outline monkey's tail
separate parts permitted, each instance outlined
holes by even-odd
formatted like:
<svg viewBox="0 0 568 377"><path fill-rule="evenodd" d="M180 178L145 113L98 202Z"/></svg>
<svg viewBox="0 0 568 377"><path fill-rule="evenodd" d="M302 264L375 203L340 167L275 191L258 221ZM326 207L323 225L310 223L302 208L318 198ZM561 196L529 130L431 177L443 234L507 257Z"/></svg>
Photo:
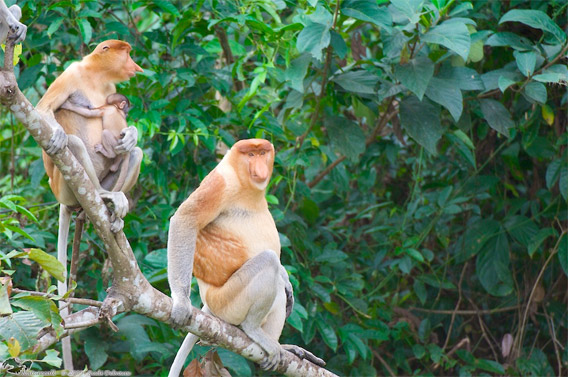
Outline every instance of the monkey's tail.
<svg viewBox="0 0 568 377"><path fill-rule="evenodd" d="M58 259L65 268L65 278L64 282L58 282L58 295L64 295L67 291L67 245L71 216L71 211L67 206L60 204L59 226L58 235ZM70 335L62 339L62 349L64 364L64 368L68 370L73 370L73 363L71 349L71 340ZM69 308L66 307L61 309L60 313L63 319L69 315ZM63 301L59 301L60 308L65 304Z"/></svg>
<svg viewBox="0 0 568 377"><path fill-rule="evenodd" d="M171 368L169 372L168 377L179 377L184 364L187 357L191 351L198 338L197 336L191 333L188 333L181 346L177 353Z"/></svg>

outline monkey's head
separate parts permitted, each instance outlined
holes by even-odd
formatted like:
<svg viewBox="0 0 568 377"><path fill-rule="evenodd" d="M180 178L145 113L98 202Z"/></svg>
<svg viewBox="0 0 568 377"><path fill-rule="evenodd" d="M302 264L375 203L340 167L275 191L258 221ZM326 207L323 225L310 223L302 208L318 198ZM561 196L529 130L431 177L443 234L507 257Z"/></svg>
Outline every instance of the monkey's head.
<svg viewBox="0 0 568 377"><path fill-rule="evenodd" d="M115 83L128 80L138 72L143 72L142 68L134 62L130 55L131 47L129 43L118 40L108 40L99 44L93 51L93 52L84 58L92 69L102 73L108 81Z"/></svg>
<svg viewBox="0 0 568 377"><path fill-rule="evenodd" d="M235 169L240 183L245 187L263 191L267 188L273 169L274 157L275 153L273 145L269 141L262 139L249 139L245 140L241 140L234 144L229 153L229 158L231 159L232 165Z"/></svg>
<svg viewBox="0 0 568 377"><path fill-rule="evenodd" d="M124 112L124 115L127 116L129 111L132 107L130 102L127 97L121 94L117 93L114 93L109 95L106 99L106 104L115 106L118 109Z"/></svg>

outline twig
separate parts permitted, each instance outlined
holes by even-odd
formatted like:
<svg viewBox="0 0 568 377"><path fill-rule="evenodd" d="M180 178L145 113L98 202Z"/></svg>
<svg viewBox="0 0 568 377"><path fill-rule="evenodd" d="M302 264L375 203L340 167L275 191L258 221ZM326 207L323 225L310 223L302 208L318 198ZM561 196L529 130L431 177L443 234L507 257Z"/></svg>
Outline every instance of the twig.
<svg viewBox="0 0 568 377"><path fill-rule="evenodd" d="M93 306L97 307L101 307L103 303L100 301L89 299L67 297L69 298L62 298L61 301L63 301L81 305ZM39 296L47 298L52 298L57 295L43 292L23 290L24 289L13 288L12 292L17 294L22 293L26 293L32 296Z"/></svg>
<svg viewBox="0 0 568 377"><path fill-rule="evenodd" d="M464 345L467 345L469 349L470 340L467 336L466 338L464 338L453 347L452 348L452 349L444 356L449 357L455 353L458 350L464 347ZM439 362L432 365L432 369L436 370L435 369L439 368L440 364Z"/></svg>
<svg viewBox="0 0 568 377"><path fill-rule="evenodd" d="M545 315L549 329L549 332L551 337L555 352L557 361L558 371L558 376L562 376L562 360L558 346L559 343L556 337L555 333L553 320L549 315L546 309L546 305L543 305L543 307Z"/></svg>
<svg viewBox="0 0 568 377"><path fill-rule="evenodd" d="M87 328L98 324L102 321L99 319L94 319L94 320L78 323L73 323L68 325L64 325L64 327L67 331L67 329Z"/></svg>
<svg viewBox="0 0 568 377"><path fill-rule="evenodd" d="M225 58L227 65L232 65L235 61L232 51L229 44L226 31L217 24L215 27L215 32L218 38L223 51L223 54ZM238 92L244 88L243 82L239 81L237 77L233 77L233 83L236 91Z"/></svg>
<svg viewBox="0 0 568 377"><path fill-rule="evenodd" d="M376 350L374 350L372 351L375 356L379 360L381 364L387 371L391 377L396 377L396 375L393 370L392 370L388 364L381 356Z"/></svg>
<svg viewBox="0 0 568 377"><path fill-rule="evenodd" d="M528 313L530 307L537 287L544 272L546 268L558 251L561 242L566 234L567 234L568 230L563 230L557 242L554 247L549 256L542 267L534 283L526 305L522 320L520 326L520 330L518 339L518 343L516 343L517 353L515 354L520 355L524 337L525 329Z"/></svg>
<svg viewBox="0 0 568 377"><path fill-rule="evenodd" d="M517 309L522 306L516 305L514 306L501 308L480 310L446 310L430 309L415 307L410 307L409 310L413 310L421 312L436 314L452 315L454 313L461 315L487 315L517 310Z"/></svg>
<svg viewBox="0 0 568 377"><path fill-rule="evenodd" d="M465 262L464 267L463 266L458 285L458 300L456 304L454 312L452 313L450 325L448 329L448 333L442 349L445 350L449 342L451 335L455 318L456 316L456 312L458 309L461 303L462 299L462 284L465 272L467 268L469 262Z"/></svg>

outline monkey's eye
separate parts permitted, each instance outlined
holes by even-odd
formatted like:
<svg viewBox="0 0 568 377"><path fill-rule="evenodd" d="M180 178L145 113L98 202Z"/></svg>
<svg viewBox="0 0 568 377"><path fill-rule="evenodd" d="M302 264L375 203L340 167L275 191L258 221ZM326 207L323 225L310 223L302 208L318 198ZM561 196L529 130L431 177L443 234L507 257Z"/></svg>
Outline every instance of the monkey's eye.
<svg viewBox="0 0 568 377"><path fill-rule="evenodd" d="M260 154L261 155L265 155L266 152L265 151L261 151Z"/></svg>
<svg viewBox="0 0 568 377"><path fill-rule="evenodd" d="M102 47L103 52L104 51L107 51L110 47L105 45L105 46Z"/></svg>
<svg viewBox="0 0 568 377"><path fill-rule="evenodd" d="M253 152L249 152L248 155L250 157L254 157L254 153Z"/></svg>

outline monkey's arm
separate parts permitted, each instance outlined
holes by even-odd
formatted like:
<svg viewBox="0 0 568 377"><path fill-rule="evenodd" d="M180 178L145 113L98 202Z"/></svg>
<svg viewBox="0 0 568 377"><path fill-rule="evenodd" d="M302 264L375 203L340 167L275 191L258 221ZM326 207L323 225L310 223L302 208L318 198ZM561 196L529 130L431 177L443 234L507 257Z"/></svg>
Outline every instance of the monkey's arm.
<svg viewBox="0 0 568 377"><path fill-rule="evenodd" d="M287 319L290 315L294 305L294 301L293 290L291 283L290 283L288 274L285 268L281 264L280 269L280 274L285 284L286 300L286 317Z"/></svg>
<svg viewBox="0 0 568 377"><path fill-rule="evenodd" d="M76 113L84 117L89 118L99 118L104 116L104 110L98 108L92 109L78 105L74 103L67 99L60 107L62 109L68 110Z"/></svg>
<svg viewBox="0 0 568 377"><path fill-rule="evenodd" d="M225 182L222 176L214 170L205 178L201 184L178 209L170 221L170 226L168 234L167 256L168 262L168 279L173 301L171 319L175 326L183 326L190 320L192 308L190 298L191 283L196 242L198 232L217 217L222 210L226 201Z"/></svg>

